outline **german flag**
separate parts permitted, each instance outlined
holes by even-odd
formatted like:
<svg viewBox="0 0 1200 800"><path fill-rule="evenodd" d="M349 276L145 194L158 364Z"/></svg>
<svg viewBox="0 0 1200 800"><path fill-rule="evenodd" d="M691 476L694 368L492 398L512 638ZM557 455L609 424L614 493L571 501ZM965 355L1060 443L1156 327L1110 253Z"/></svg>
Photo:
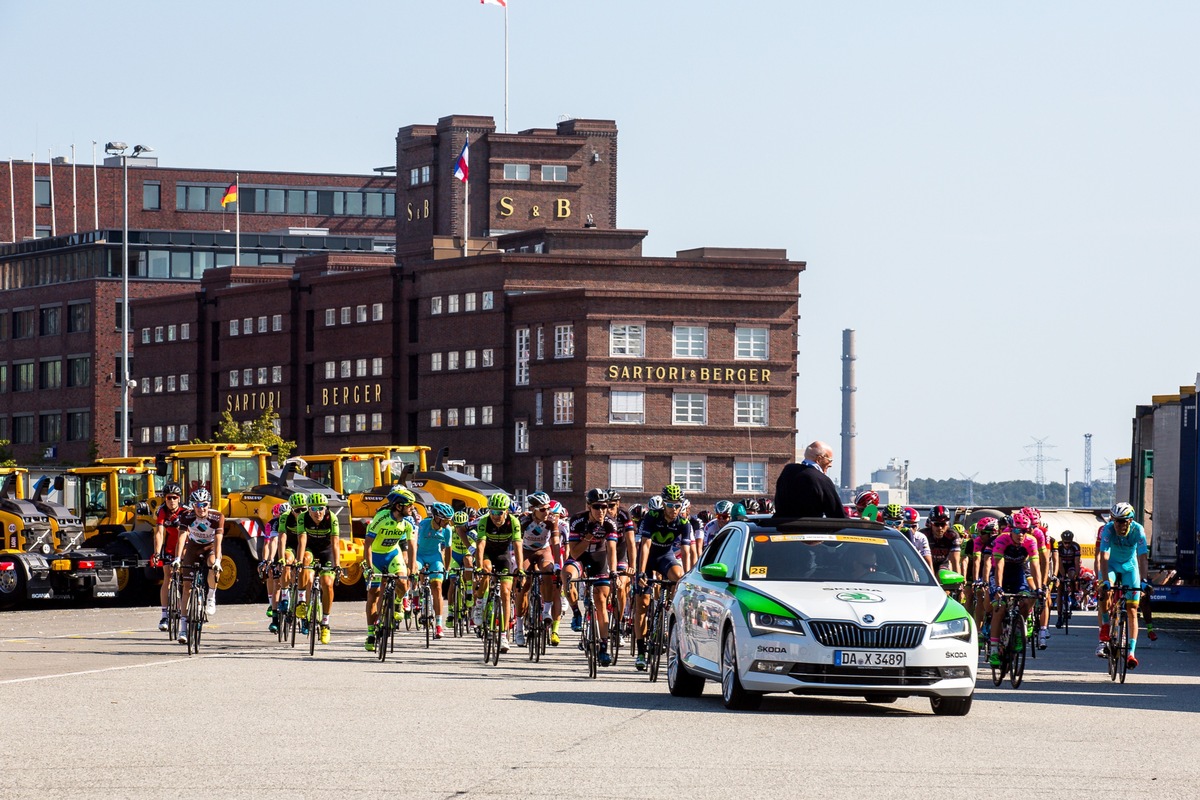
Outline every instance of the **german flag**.
<svg viewBox="0 0 1200 800"><path fill-rule="evenodd" d="M235 203L238 199L237 183L234 183L229 185L221 201L221 206L223 208L230 203Z"/></svg>

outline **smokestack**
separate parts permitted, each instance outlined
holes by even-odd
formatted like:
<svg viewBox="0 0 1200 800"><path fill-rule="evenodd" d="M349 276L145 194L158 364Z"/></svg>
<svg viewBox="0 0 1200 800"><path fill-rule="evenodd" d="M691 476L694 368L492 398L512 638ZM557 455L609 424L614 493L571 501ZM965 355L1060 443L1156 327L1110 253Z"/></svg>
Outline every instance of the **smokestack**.
<svg viewBox="0 0 1200 800"><path fill-rule="evenodd" d="M843 329L843 364L842 395L841 468L841 488L848 492L854 491L855 483L855 456L856 420L854 395L856 391L855 378L855 331L851 329Z"/></svg>

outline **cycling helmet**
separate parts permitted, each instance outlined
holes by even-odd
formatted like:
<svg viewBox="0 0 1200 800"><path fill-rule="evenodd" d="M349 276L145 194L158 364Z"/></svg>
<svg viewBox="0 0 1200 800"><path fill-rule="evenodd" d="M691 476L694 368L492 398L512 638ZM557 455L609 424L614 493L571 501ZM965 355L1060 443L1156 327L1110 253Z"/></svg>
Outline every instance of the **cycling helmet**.
<svg viewBox="0 0 1200 800"><path fill-rule="evenodd" d="M308 495L298 492L292 494L287 502L293 510L304 510L308 504Z"/></svg>
<svg viewBox="0 0 1200 800"><path fill-rule="evenodd" d="M182 497L182 490L179 484L174 482L168 482L163 488L162 493L164 497L167 495L174 495Z"/></svg>
<svg viewBox="0 0 1200 800"><path fill-rule="evenodd" d="M975 524L975 528L979 533L992 534L996 533L999 528L999 521L995 518L990 516L986 516L979 519Z"/></svg>
<svg viewBox="0 0 1200 800"><path fill-rule="evenodd" d="M1030 519L1031 525L1036 526L1040 520L1040 512L1035 507L1024 507L1020 510Z"/></svg>
<svg viewBox="0 0 1200 800"><path fill-rule="evenodd" d="M853 519L860 518L860 514L859 510L855 505L845 504L843 506L843 510L847 518Z"/></svg>
<svg viewBox="0 0 1200 800"><path fill-rule="evenodd" d="M549 507L551 503L550 497L544 492L536 492L531 494L526 498L527 506L531 511L540 508Z"/></svg>
<svg viewBox="0 0 1200 800"><path fill-rule="evenodd" d="M697 513L696 517L701 523L706 524L712 520L713 518L712 514L706 509L704 509Z"/></svg>
<svg viewBox="0 0 1200 800"><path fill-rule="evenodd" d="M274 505L271 512L273 518L279 518L289 513L290 511L290 504L286 503L278 503Z"/></svg>
<svg viewBox="0 0 1200 800"><path fill-rule="evenodd" d="M1112 506L1110 513L1113 520L1132 520L1135 514L1132 505L1126 502L1119 502Z"/></svg>
<svg viewBox="0 0 1200 800"><path fill-rule="evenodd" d="M961 536L965 535L966 531L964 526L960 523L956 523L951 526L955 533Z"/></svg>
<svg viewBox="0 0 1200 800"><path fill-rule="evenodd" d="M565 508L558 500L551 500L547 506L549 514L561 515L567 513Z"/></svg>
<svg viewBox="0 0 1200 800"><path fill-rule="evenodd" d="M919 524L920 516L916 509L911 507L903 507L903 519L912 526Z"/></svg>
<svg viewBox="0 0 1200 800"><path fill-rule="evenodd" d="M432 515L446 519L451 519L454 514L453 508L449 505L445 503L438 502L433 504L429 509Z"/></svg>
<svg viewBox="0 0 1200 800"><path fill-rule="evenodd" d="M938 505L933 507L929 513L928 518L929 522L948 522L950 519L950 515L948 509L943 505Z"/></svg>
<svg viewBox="0 0 1200 800"><path fill-rule="evenodd" d="M387 505L393 507L400 507L410 505L416 503L416 496L409 490L401 486L396 486L388 493L386 501Z"/></svg>
<svg viewBox="0 0 1200 800"><path fill-rule="evenodd" d="M630 516L635 522L639 522L646 515L646 509L644 505L640 504L636 504L629 509Z"/></svg>
<svg viewBox="0 0 1200 800"><path fill-rule="evenodd" d="M775 510L775 506L772 499L763 497L765 498L760 498L759 504L761 512L767 514L774 514Z"/></svg>
<svg viewBox="0 0 1200 800"><path fill-rule="evenodd" d="M872 490L866 490L858 494L855 500L855 505L860 511L870 505L879 505L880 499L878 493Z"/></svg>
<svg viewBox="0 0 1200 800"><path fill-rule="evenodd" d="M881 516L882 520L898 521L904 518L902 505L891 503L886 505Z"/></svg>
<svg viewBox="0 0 1200 800"><path fill-rule="evenodd" d="M670 502L679 502L683 500L683 489L677 484L672 483L663 487L661 494L662 500Z"/></svg>
<svg viewBox="0 0 1200 800"><path fill-rule="evenodd" d="M1012 515L1011 526L1014 531L1027 532L1032 528L1032 523L1027 515L1021 511L1017 511Z"/></svg>
<svg viewBox="0 0 1200 800"><path fill-rule="evenodd" d="M714 506L714 510L717 515L728 515L732 513L733 509L733 503L727 500L723 500L717 502Z"/></svg>
<svg viewBox="0 0 1200 800"><path fill-rule="evenodd" d="M489 511L508 511L511 506L511 501L508 495L502 492L496 492L489 497L487 506Z"/></svg>
<svg viewBox="0 0 1200 800"><path fill-rule="evenodd" d="M464 526L469 524L470 519L468 514L464 511L459 511L454 513L451 519L452 524L456 526Z"/></svg>
<svg viewBox="0 0 1200 800"><path fill-rule="evenodd" d="M193 491L189 497L189 502L194 505L209 505L211 502L211 496L208 490L201 487Z"/></svg>
<svg viewBox="0 0 1200 800"><path fill-rule="evenodd" d="M662 511L664 504L663 498L659 495L655 495L650 497L647 503L647 508L648 512L655 512Z"/></svg>
<svg viewBox="0 0 1200 800"><path fill-rule="evenodd" d="M740 502L735 504L731 513L731 520L737 521L745 519L746 515L746 509Z"/></svg>
<svg viewBox="0 0 1200 800"><path fill-rule="evenodd" d="M1070 530L1065 530L1061 535L1061 540L1064 542L1072 542L1074 538L1074 533Z"/></svg>
<svg viewBox="0 0 1200 800"><path fill-rule="evenodd" d="M759 504L756 498L743 498L742 504L747 514L756 514L760 512Z"/></svg>
<svg viewBox="0 0 1200 800"><path fill-rule="evenodd" d="M620 493L617 489L609 488L605 491L607 491L609 498L609 502L619 502L622 498Z"/></svg>
<svg viewBox="0 0 1200 800"><path fill-rule="evenodd" d="M314 493L309 496L308 505L310 509L317 508L324 508L328 506L328 499L323 493Z"/></svg>

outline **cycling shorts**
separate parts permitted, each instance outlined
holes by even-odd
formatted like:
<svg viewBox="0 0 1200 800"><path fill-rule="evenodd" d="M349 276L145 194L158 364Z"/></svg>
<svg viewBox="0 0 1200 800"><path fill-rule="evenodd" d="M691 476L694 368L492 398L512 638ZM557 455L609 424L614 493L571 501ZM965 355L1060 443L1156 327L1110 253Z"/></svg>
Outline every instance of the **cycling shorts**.
<svg viewBox="0 0 1200 800"><path fill-rule="evenodd" d="M465 563L466 553L451 551L452 566L450 567L450 571L454 572L464 567Z"/></svg>
<svg viewBox="0 0 1200 800"><path fill-rule="evenodd" d="M596 585L608 585L607 557L605 552L595 553L585 552L576 559L567 559L567 566L574 564L584 577L606 579Z"/></svg>
<svg viewBox="0 0 1200 800"><path fill-rule="evenodd" d="M524 550L523 553L527 565L526 570L535 570L541 572L547 572L556 569L556 565L554 561L550 547L546 547L538 550Z"/></svg>
<svg viewBox="0 0 1200 800"><path fill-rule="evenodd" d="M383 553L369 552L372 575L368 588L378 588L381 584L381 574L395 574L401 577L407 577L407 570L406 563L399 549Z"/></svg>
<svg viewBox="0 0 1200 800"><path fill-rule="evenodd" d="M657 572L663 579L667 578L669 572L672 568L677 566L682 568L682 564L671 550L667 550L656 556L652 547L649 554L646 573Z"/></svg>
<svg viewBox="0 0 1200 800"><path fill-rule="evenodd" d="M164 530L165 534L163 555L165 560L169 562L173 559L178 547L178 541L180 532L178 527L170 527L164 526Z"/></svg>
<svg viewBox="0 0 1200 800"><path fill-rule="evenodd" d="M429 580L440 580L444 578L446 570L444 563L440 558L435 560L431 559L426 560L418 557L416 561L416 566L419 571L423 567L429 569Z"/></svg>
<svg viewBox="0 0 1200 800"><path fill-rule="evenodd" d="M333 542L332 537L315 537L309 536L306 542L306 551L311 553L314 562L332 562L332 552Z"/></svg>
<svg viewBox="0 0 1200 800"><path fill-rule="evenodd" d="M1140 578L1138 566L1135 562L1129 570L1129 565L1120 565L1127 568L1123 570L1108 569L1107 580L1111 586L1121 585L1126 588L1126 606L1137 606L1141 596L1139 591L1127 591L1131 589L1136 590L1140 589Z"/></svg>
<svg viewBox="0 0 1200 800"><path fill-rule="evenodd" d="M1010 574L1006 574L1002 590L995 582L993 578L989 580L989 585L994 600L999 591L1010 594L1018 594L1030 591L1026 573L1021 570L1012 570Z"/></svg>
<svg viewBox="0 0 1200 800"><path fill-rule="evenodd" d="M181 566L189 576L195 572L194 568L199 562L201 555L206 557L215 553L215 542L204 543L200 543L187 539L184 544L184 548L181 557Z"/></svg>
<svg viewBox="0 0 1200 800"><path fill-rule="evenodd" d="M484 549L483 560L491 562L493 571L499 571L510 572L514 571L513 559L509 553L510 541L505 541L493 542L489 540Z"/></svg>

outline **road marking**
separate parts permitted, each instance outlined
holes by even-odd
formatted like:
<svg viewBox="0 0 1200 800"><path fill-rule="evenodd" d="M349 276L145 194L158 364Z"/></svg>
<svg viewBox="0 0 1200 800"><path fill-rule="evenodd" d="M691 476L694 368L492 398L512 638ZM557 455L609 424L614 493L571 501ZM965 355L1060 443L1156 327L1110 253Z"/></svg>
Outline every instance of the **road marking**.
<svg viewBox="0 0 1200 800"><path fill-rule="evenodd" d="M188 659L174 659L152 662L81 671L3 680L0 680L0 685L12 684L57 678L77 676L125 670L180 662Z"/></svg>
<svg viewBox="0 0 1200 800"><path fill-rule="evenodd" d="M136 630L126 629L118 629L116 630L63 634L51 636L42 636L36 637L37 640L48 639L55 639L84 638L88 637L115 634L124 634L128 635L138 633L148 633L153 632L161 635L161 633L155 629ZM0 644L9 643L27 643L33 640L29 638L21 639L8 639L0 640Z"/></svg>

